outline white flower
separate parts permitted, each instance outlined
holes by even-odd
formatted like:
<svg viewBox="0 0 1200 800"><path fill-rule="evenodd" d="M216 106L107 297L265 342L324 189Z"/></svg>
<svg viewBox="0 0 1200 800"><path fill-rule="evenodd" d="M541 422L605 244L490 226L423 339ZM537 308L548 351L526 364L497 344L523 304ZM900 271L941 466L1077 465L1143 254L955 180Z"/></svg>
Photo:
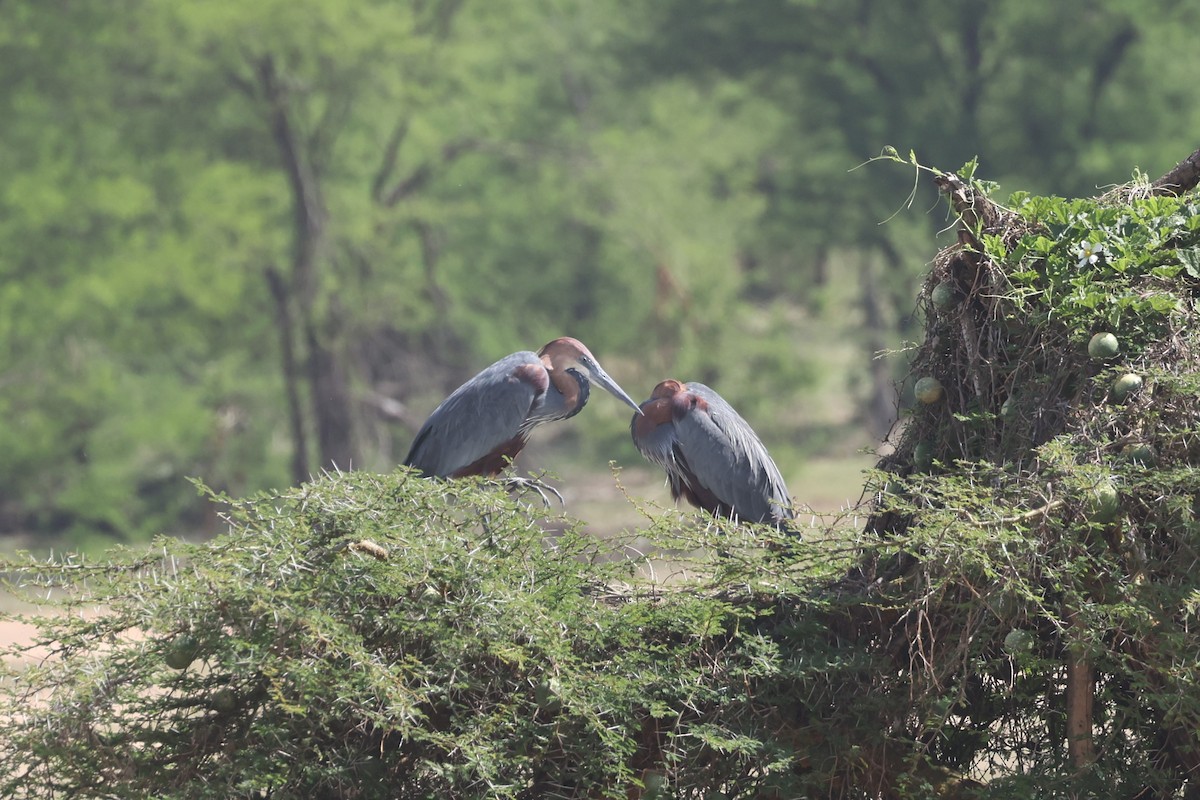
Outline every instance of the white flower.
<svg viewBox="0 0 1200 800"><path fill-rule="evenodd" d="M1101 243L1085 242L1080 248L1078 252L1079 258L1078 267L1082 268L1088 266L1096 264L1104 255L1104 248Z"/></svg>

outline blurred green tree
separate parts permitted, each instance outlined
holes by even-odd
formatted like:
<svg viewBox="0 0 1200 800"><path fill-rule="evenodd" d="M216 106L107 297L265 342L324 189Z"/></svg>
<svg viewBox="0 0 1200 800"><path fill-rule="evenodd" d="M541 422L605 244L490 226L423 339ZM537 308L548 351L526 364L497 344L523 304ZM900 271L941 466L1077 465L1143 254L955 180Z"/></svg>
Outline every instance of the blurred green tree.
<svg viewBox="0 0 1200 800"><path fill-rule="evenodd" d="M787 117L758 156L757 190L764 204L742 260L759 266L753 278L767 292L785 291L812 304L826 299L831 259L852 265L862 310L864 351L872 353L913 335L913 291L932 233L946 224L946 219L896 217L914 177L901 171L851 170L889 145L914 149L925 164L960 165L977 157L992 178L1047 193L1092 194L1097 186L1125 181L1132 163L1158 175L1194 146L1195 104L1180 103L1180 92L1191 93L1187 77L1200 66L1184 39L1200 22L1198 8L1171 0L1040 3L1027 0L985 4L925 2L899 4L873 0L852 3L776 0L748 5L712 0L678 0L655 4L642 36L628 44L628 67L645 81L686 79L701 86L734 79ZM894 371L875 365L867 419L876 433L886 432L894 412ZM916 208L934 207L933 190L921 186Z"/></svg>
<svg viewBox="0 0 1200 800"><path fill-rule="evenodd" d="M299 480L329 466L386 468L400 459L411 433L443 394L493 358L568 333L583 338L636 395L668 375L714 383L781 452L820 445L797 401L822 381L856 446L872 439L845 410L861 403L878 434L894 413L893 366L877 361L828 369L853 349L872 355L911 333L912 292L934 226L918 214L896 216L912 177L895 170L850 170L889 143L915 147L926 162L954 165L979 153L990 175L1041 191L1083 192L1139 160L1155 172L1189 148L1194 112L1185 102L1197 58L1185 44L1197 12L1185 4L1120 0L1043 7L1028 0L973 5L667 2L520 0L509 4L308 0L190 4L153 0L55 6L36 0L8 0L0 43L0 371L0 529L134 536L206 525L206 512L182 478L193 475L235 495ZM621 408L596 403L590 422L547 432L600 462L630 454Z"/></svg>

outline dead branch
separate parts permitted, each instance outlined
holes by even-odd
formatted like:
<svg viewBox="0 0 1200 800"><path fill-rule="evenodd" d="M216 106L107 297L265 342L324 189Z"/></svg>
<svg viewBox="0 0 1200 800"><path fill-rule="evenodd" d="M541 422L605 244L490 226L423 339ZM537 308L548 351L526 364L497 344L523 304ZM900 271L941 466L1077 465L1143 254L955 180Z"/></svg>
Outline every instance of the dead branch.
<svg viewBox="0 0 1200 800"><path fill-rule="evenodd" d="M1197 149L1164 175L1151 184L1151 189L1155 194L1179 196L1196 187L1200 182L1200 149Z"/></svg>
<svg viewBox="0 0 1200 800"><path fill-rule="evenodd" d="M993 231L1001 227L1009 215L987 197L953 173L940 173L933 176L934 183L947 198L960 220L959 242L977 252L982 252L982 247L977 236L984 232Z"/></svg>

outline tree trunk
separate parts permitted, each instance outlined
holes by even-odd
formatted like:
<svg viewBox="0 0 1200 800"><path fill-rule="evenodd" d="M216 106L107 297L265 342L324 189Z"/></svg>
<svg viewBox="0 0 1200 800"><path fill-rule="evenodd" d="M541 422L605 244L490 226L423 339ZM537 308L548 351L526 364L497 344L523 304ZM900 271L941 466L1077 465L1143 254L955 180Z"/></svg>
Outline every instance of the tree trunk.
<svg viewBox="0 0 1200 800"><path fill-rule="evenodd" d="M308 350L308 370L314 410L317 439L323 469L349 470L360 463L354 445L353 419L350 413L352 402L344 361L335 350L326 345L325 338L335 342L339 339L340 314L332 308L327 319L328 324L322 332L313 320L306 321L305 331Z"/></svg>
<svg viewBox="0 0 1200 800"><path fill-rule="evenodd" d="M276 319L280 334L281 358L290 427L293 445L292 466L292 481L297 484L302 483L311 477L308 462L308 445L300 392L300 374L296 356L295 325L291 312L289 293L283 277L274 267L268 267L265 274L276 306Z"/></svg>
<svg viewBox="0 0 1200 800"><path fill-rule="evenodd" d="M1066 683L1066 731L1069 763L1077 770L1085 768L1097 760L1093 732L1094 676L1090 661L1082 645L1075 641L1081 636L1082 626L1077 612L1073 611L1068 614L1070 623L1069 630L1071 634L1067 646Z"/></svg>
<svg viewBox="0 0 1200 800"><path fill-rule="evenodd" d="M883 313L872 258L874 253L868 252L861 257L859 274L860 290L860 300L863 310L871 378L870 395L867 400L866 416L872 435L881 441L886 437L896 418L897 410L894 403L895 390L888 361L877 355L886 348L888 325Z"/></svg>
<svg viewBox="0 0 1200 800"><path fill-rule="evenodd" d="M259 83L267 103L268 121L292 192L294 228L291 293L298 318L289 323L303 329L308 352L307 363L310 397L321 467L347 469L357 462L353 432L352 407L348 376L337 347L340 322L336 317L336 302L329 303L328 319L319 320L317 308L317 268L320 260L327 257L327 212L313 165L291 116L286 88L280 81L272 58L268 56L259 60L256 66ZM293 330L292 342L297 338Z"/></svg>

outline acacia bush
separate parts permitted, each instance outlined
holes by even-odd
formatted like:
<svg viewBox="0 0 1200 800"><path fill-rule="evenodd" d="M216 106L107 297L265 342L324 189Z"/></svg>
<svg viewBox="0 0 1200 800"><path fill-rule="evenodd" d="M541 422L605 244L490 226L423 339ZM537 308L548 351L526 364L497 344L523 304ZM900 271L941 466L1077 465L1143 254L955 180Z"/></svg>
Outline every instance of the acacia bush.
<svg viewBox="0 0 1200 800"><path fill-rule="evenodd" d="M913 378L931 378L869 482L866 526L844 519L807 531L803 543L778 541L771 532L646 508L648 524L626 542L593 540L574 519L491 483L424 481L408 472L335 474L287 492L219 502L228 506L229 532L201 545L161 539L148 554L122 550L100 564L64 559L7 565L14 583L29 599L48 593L64 608L39 619L37 640L9 651L0 704L0 787L6 796L426 798L509 797L851 798L1200 797L1200 569L1200 453L1199 210L1194 197L1163 196L1143 183L1092 201L1017 196L1001 208L968 170L936 177L962 221L958 243L939 253L922 293L927 335L912 357ZM1091 355L1087 344L1100 331L1116 335L1118 352ZM1141 388L1119 391L1117 379L1138 374Z"/></svg>
<svg viewBox="0 0 1200 800"><path fill-rule="evenodd" d="M613 545L580 534L577 523L511 497L497 485L427 481L400 470L394 474L341 473L288 492L231 503L230 532L206 544L160 540L155 551L94 564L62 561L17 567L29 594L39 588L67 589L67 611L40 619L41 634L31 647L51 654L34 667L17 669L4 689L3 791L6 796L305 797L461 797L624 796L629 788L666 779L674 791L695 794L730 785L732 796L800 786L794 742L806 736L802 710L806 695L829 697L848 672L868 669L868 663L822 645L819 615L804 613L816 581L830 579L832 560L793 575L755 539L723 526L647 531L676 550L674 585L637 579L634 560L613 557ZM698 554L694 564L683 560L683 548Z"/></svg>

